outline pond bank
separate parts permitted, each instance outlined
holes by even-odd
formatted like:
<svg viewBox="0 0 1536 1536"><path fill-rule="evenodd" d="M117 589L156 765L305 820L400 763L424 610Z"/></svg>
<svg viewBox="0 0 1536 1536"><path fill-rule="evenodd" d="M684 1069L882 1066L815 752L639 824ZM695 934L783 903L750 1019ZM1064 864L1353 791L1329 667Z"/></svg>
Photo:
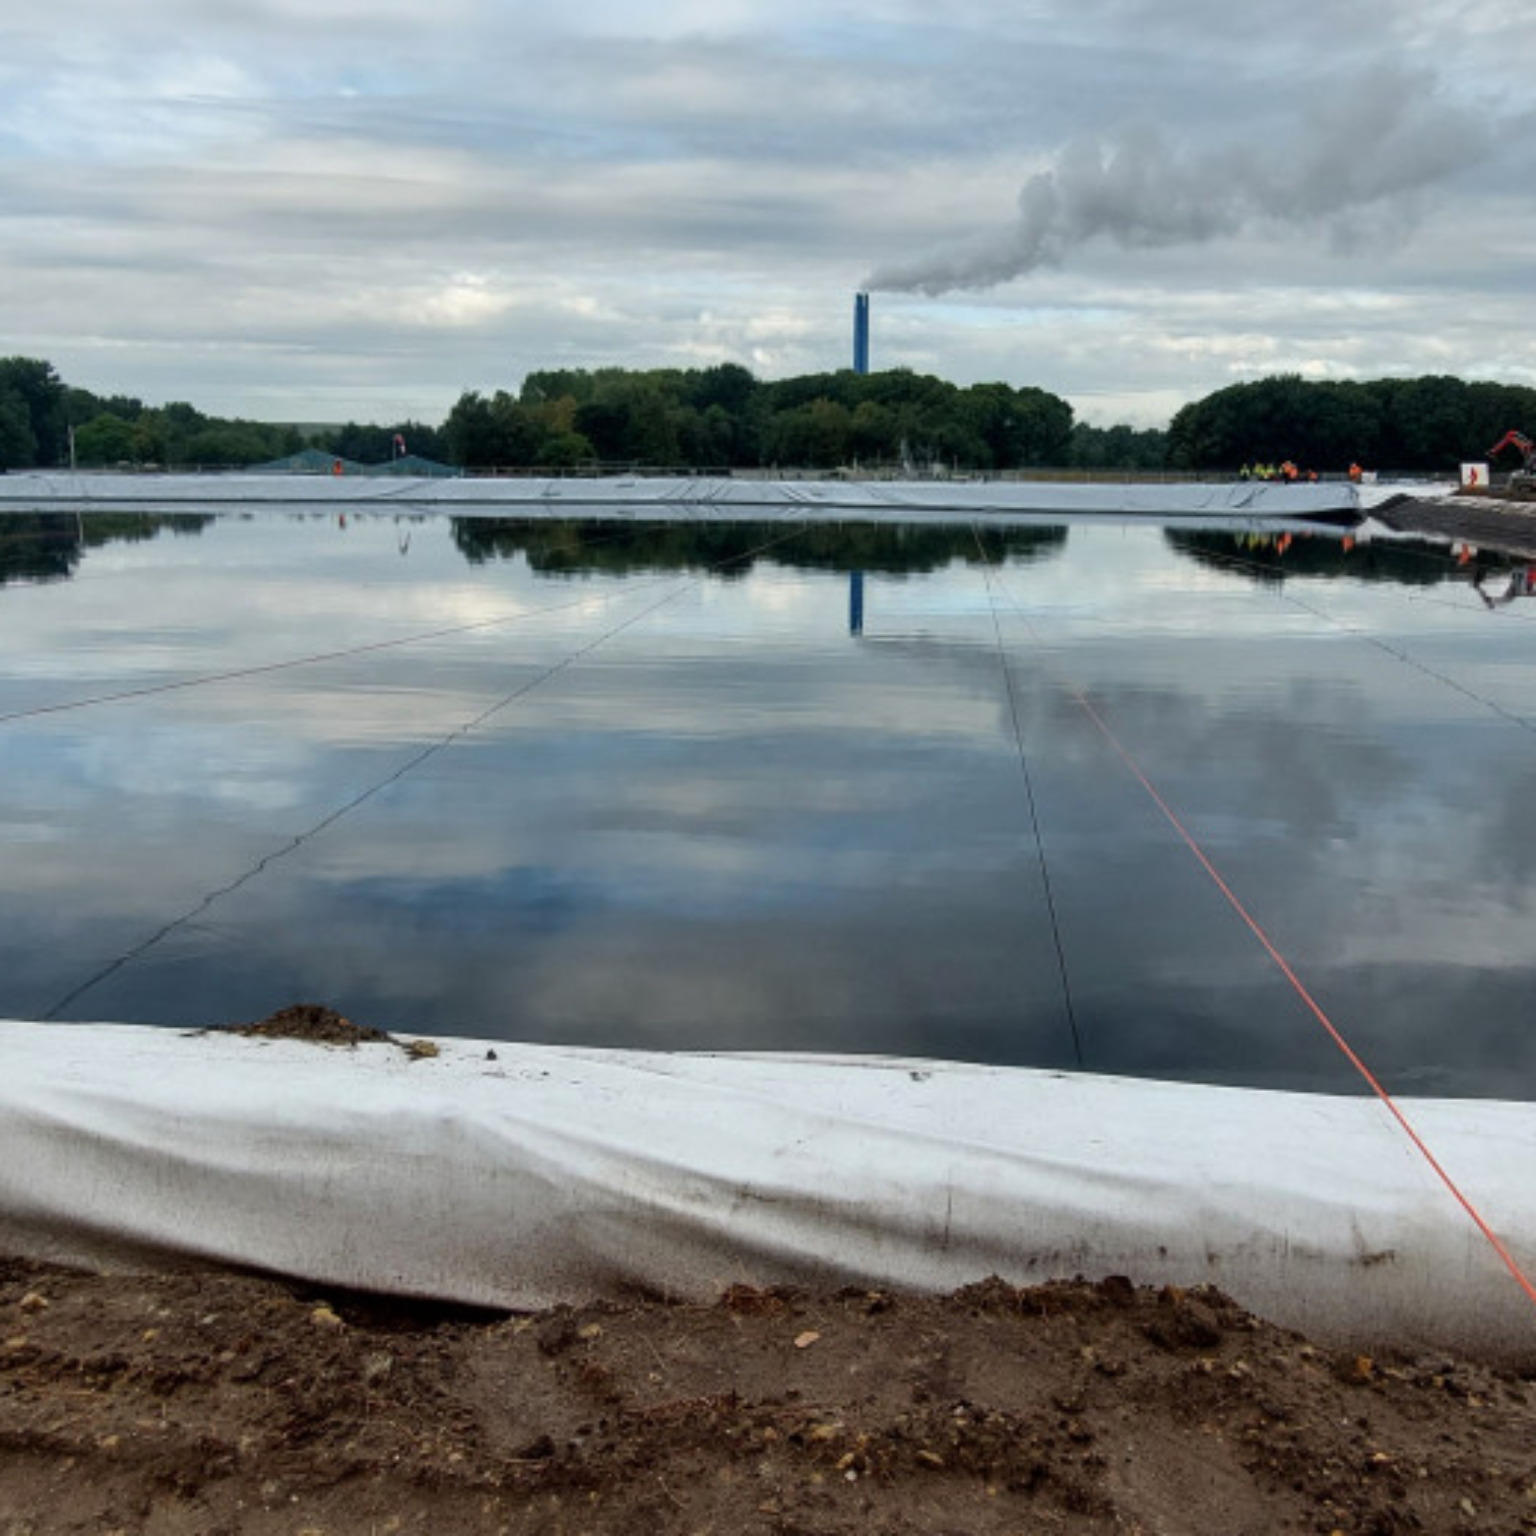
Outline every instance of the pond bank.
<svg viewBox="0 0 1536 1536"><path fill-rule="evenodd" d="M445 1037L324 1044L263 1034L13 1022L4 1025L8 1068L0 1082L0 1253L99 1267L159 1268L194 1261L260 1268L319 1284L504 1309L646 1294L705 1301L726 1285L850 1285L941 1293L993 1273L1016 1283L1118 1274L1185 1287L1214 1282L1250 1309L1343 1346L1460 1348L1515 1366L1536 1366L1536 1310L1485 1236L1378 1100L894 1058L672 1053L554 1047ZM1415 1099L1398 1108L1527 1272L1536 1269L1535 1104Z"/></svg>

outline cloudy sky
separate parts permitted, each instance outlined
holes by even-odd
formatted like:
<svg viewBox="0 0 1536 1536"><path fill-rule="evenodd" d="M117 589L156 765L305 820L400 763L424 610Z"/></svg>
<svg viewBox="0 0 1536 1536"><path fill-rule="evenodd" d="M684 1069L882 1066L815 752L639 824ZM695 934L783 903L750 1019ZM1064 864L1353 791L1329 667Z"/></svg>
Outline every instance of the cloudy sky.
<svg viewBox="0 0 1536 1536"><path fill-rule="evenodd" d="M765 379L847 365L853 291L874 288L873 364L1050 388L1071 400L1081 420L1160 425L1177 405L1228 383L1281 370L1331 378L1443 372L1536 384L1533 326L1536 30L1515 0L1245 0L951 0L942 12L928 0L685 0L660 5L423 0L80 0L63 14L11 5L0 16L0 353L47 357L72 384L276 420L440 419L463 389L515 388L533 367L744 364Z"/></svg>

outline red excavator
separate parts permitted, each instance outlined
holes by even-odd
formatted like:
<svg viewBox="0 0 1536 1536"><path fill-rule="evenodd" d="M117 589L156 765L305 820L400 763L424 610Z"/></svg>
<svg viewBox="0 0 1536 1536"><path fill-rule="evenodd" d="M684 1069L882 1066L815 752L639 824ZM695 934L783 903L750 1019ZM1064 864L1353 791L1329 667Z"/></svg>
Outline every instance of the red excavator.
<svg viewBox="0 0 1536 1536"><path fill-rule="evenodd" d="M1522 455L1523 467L1511 474L1511 487L1536 488L1536 442L1518 431L1511 429L1488 451L1487 458L1494 459L1505 447L1513 447Z"/></svg>

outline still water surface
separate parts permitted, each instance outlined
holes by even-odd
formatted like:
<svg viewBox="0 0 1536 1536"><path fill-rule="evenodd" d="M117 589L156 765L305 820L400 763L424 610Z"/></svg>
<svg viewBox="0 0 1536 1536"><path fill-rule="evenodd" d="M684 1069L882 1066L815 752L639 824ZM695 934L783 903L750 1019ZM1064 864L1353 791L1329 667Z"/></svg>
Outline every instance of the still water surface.
<svg viewBox="0 0 1536 1536"><path fill-rule="evenodd" d="M881 1052L1270 1086L1357 1092L1353 1073L1127 764L1145 775L1359 1051L1395 1092L1536 1098L1536 1031L1530 1026L1536 843L1536 601L1487 604L1447 551L1428 544L1272 538L1096 521L1010 529L530 522L263 515L255 518L89 519L0 519L0 1016L193 1024L256 1018L294 1000L320 1001L382 1028L633 1047Z"/></svg>

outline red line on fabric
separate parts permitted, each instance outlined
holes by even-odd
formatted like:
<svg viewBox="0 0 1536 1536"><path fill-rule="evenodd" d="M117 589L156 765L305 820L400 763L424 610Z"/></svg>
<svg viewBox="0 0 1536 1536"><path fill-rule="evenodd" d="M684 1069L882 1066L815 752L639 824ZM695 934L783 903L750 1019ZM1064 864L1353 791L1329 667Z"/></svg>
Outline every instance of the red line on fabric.
<svg viewBox="0 0 1536 1536"><path fill-rule="evenodd" d="M1354 1050L1259 923L1228 884L1186 826L1161 795L1136 760L1084 694L1068 682L1067 687L1123 761L1293 987L1299 997L1400 1126L1420 1154L1477 1227L1529 1299L1536 1305L1536 1287L1524 1272L1517 1260L1437 1158L1377 1077Z"/></svg>

